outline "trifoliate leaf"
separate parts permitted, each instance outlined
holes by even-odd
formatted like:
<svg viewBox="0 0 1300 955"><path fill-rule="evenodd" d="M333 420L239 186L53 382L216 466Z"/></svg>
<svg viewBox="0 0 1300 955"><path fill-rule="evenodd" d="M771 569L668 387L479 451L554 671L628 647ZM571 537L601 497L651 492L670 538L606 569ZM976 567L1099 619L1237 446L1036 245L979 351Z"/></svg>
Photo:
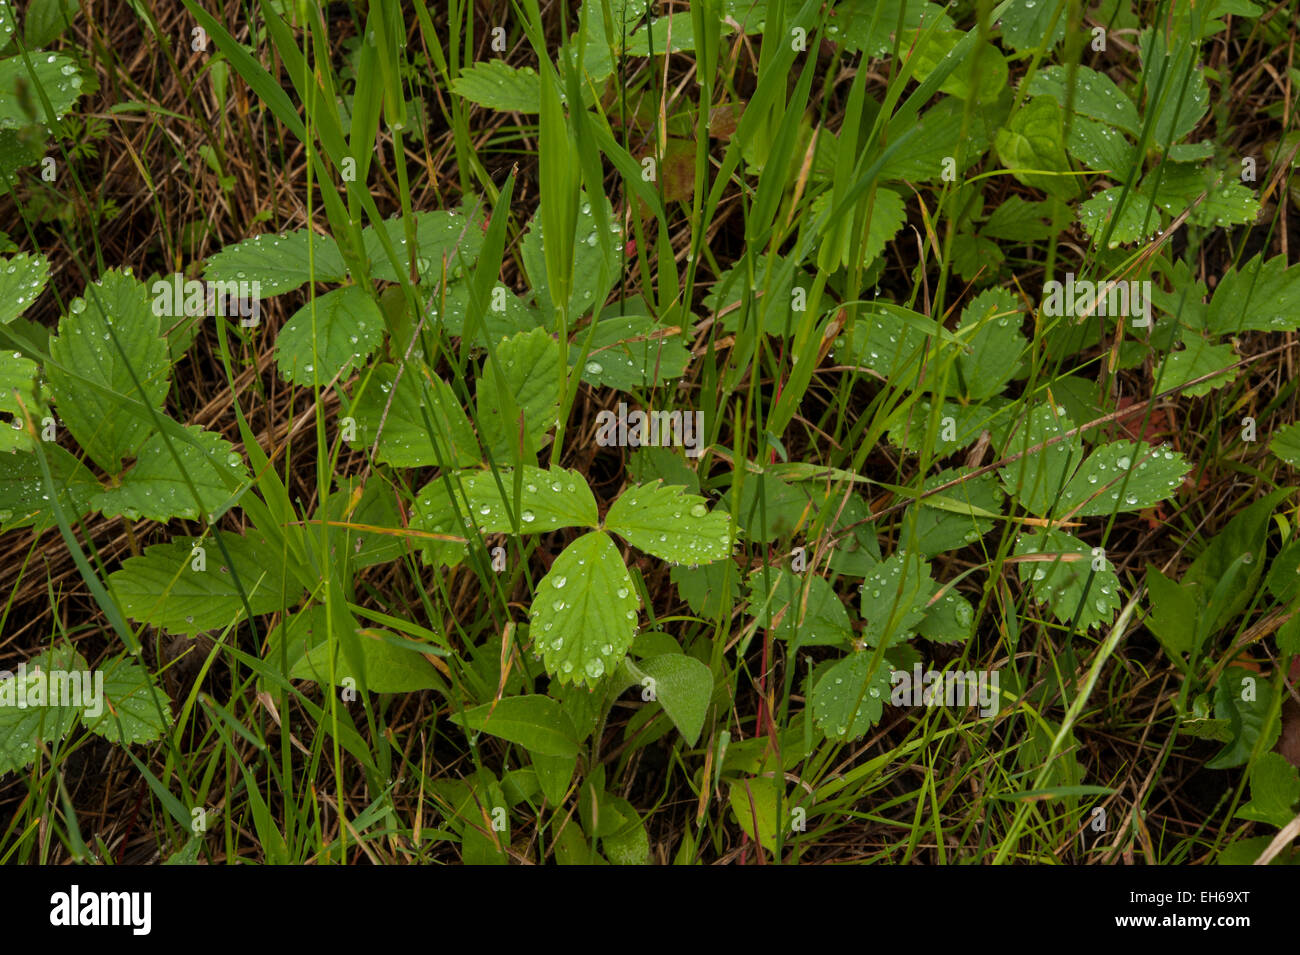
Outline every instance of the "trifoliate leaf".
<svg viewBox="0 0 1300 955"><path fill-rule="evenodd" d="M154 429L143 408L130 409L141 402L160 411L169 387L170 365L167 348L146 287L134 277L112 270L86 289L85 299L73 299L69 313L60 320L58 336L50 341L51 362L45 374L61 420L88 455L108 473L119 474L123 457L133 457Z"/></svg>
<svg viewBox="0 0 1300 955"><path fill-rule="evenodd" d="M1010 117L1006 125L996 133L994 144L1001 162L1017 180L1062 199L1071 199L1078 194L1077 178L1071 173L1064 146L1063 112L1051 96L1039 96L1032 99Z"/></svg>
<svg viewBox="0 0 1300 955"><path fill-rule="evenodd" d="M867 574L861 587L861 614L867 625L863 637L870 646L893 646L907 639L926 614L929 601L938 587L929 574L929 566L919 552L900 551Z"/></svg>
<svg viewBox="0 0 1300 955"><path fill-rule="evenodd" d="M490 453L497 462L514 460L521 437L519 414L523 415L523 452L534 456L543 436L555 425L559 405L560 355L558 344L545 329L537 328L497 344L480 377L476 397L480 432Z"/></svg>
<svg viewBox="0 0 1300 955"><path fill-rule="evenodd" d="M705 564L730 556L734 544L730 531L730 515L719 509L710 511L704 498L690 493L683 487L656 484L628 488L610 509L605 520L605 529L618 534L638 548L664 560L691 565Z"/></svg>
<svg viewBox="0 0 1300 955"><path fill-rule="evenodd" d="M49 277L49 262L44 255L21 253L12 257L0 259L0 325L8 324L34 302L46 285Z"/></svg>
<svg viewBox="0 0 1300 955"><path fill-rule="evenodd" d="M828 668L817 682L812 693L812 710L817 724L829 739L847 741L861 737L880 720L890 689L890 665L883 658L873 667L874 651L864 650L849 655Z"/></svg>
<svg viewBox="0 0 1300 955"><path fill-rule="evenodd" d="M92 506L110 517L123 515L132 520L144 519L165 521L178 517L197 521L202 513L214 519L219 515L217 509L231 498L234 483L248 481L249 475L232 446L219 435L196 426L186 426L190 441L156 432L142 447L135 463L126 474L120 485L103 490L92 499ZM190 486L199 494L197 502Z"/></svg>
<svg viewBox="0 0 1300 955"><path fill-rule="evenodd" d="M356 400L351 413L356 425L355 447L370 448L381 425L376 460L401 467L429 466L462 467L481 461L477 438L451 387L439 377L431 373L423 362L411 361L406 364L399 379L395 366L388 364L378 365L369 377L362 380L364 391Z"/></svg>
<svg viewBox="0 0 1300 955"><path fill-rule="evenodd" d="M800 575L784 569L760 570L751 574L749 581L750 613L757 619L759 627L772 627L777 638L789 641L795 646L838 646L846 649L851 646L854 631L846 608L827 580L815 574ZM769 585L765 591L765 577Z"/></svg>
<svg viewBox="0 0 1300 955"><path fill-rule="evenodd" d="M540 81L537 72L530 67L514 68L499 58L476 63L460 71L452 83L452 90L457 94L481 106L500 111L527 113L537 113L540 108Z"/></svg>
<svg viewBox="0 0 1300 955"><path fill-rule="evenodd" d="M10 128L17 129L36 123L47 125L68 113L79 97L83 81L73 60L65 55L29 50L26 57L18 55L0 59L0 129ZM46 112L41 93L48 99L53 110L53 116ZM24 109L24 103L29 104L33 112ZM31 63L30 71L26 61L29 56Z"/></svg>
<svg viewBox="0 0 1300 955"><path fill-rule="evenodd" d="M490 734L522 746L531 752L554 757L571 757L577 754L579 746L576 730L572 721L559 702L544 695L525 695L504 698L453 714L449 718L454 724Z"/></svg>
<svg viewBox="0 0 1300 955"><path fill-rule="evenodd" d="M1109 561L1101 554L1094 557L1090 546L1063 531L1047 530L1024 535L1017 541L1016 556L1034 558L1019 563L1020 580L1029 585L1035 601L1046 604L1059 622L1069 625L1078 614L1077 628L1083 633L1099 624L1109 624L1120 605L1118 580ZM1104 569L1093 571L1094 562Z"/></svg>
<svg viewBox="0 0 1300 955"><path fill-rule="evenodd" d="M333 238L319 235L307 228L285 234L266 233L226 247L208 259L204 274L206 281L238 281L257 282L260 296L267 297L291 291L308 282L343 282L348 274L341 252Z"/></svg>
<svg viewBox="0 0 1300 955"><path fill-rule="evenodd" d="M1140 442L1120 441L1100 446L1082 463L1065 488L1054 510L1057 514L1071 513L1076 516L1096 516L1148 508L1168 498L1176 491L1191 466L1182 455L1163 446L1158 448Z"/></svg>
<svg viewBox="0 0 1300 955"><path fill-rule="evenodd" d="M83 720L88 729L111 742L123 745L154 741L160 738L172 724L173 718L168 697L157 685L153 675L133 658L120 655L98 667L96 678L103 674L103 692L102 711L96 717L83 710Z"/></svg>
<svg viewBox="0 0 1300 955"><path fill-rule="evenodd" d="M311 387L316 380L324 387L341 373L345 378L348 371L366 359L382 342L385 326L384 317L377 304L360 286L352 285L330 291L310 301L295 313L281 329L276 342L277 365L283 377L305 387Z"/></svg>
<svg viewBox="0 0 1300 955"><path fill-rule="evenodd" d="M81 711L80 706L71 704L86 702L81 698L87 675L93 677L84 659L69 646L60 645L47 650L11 671L0 669L0 775L27 767L38 757L40 743L51 745L60 741L71 731Z"/></svg>
<svg viewBox="0 0 1300 955"><path fill-rule="evenodd" d="M217 540L182 538L147 548L143 555L126 559L121 569L109 576L109 590L129 618L178 634L192 635L206 630L221 630L245 617L243 591L254 615L275 612L296 604L302 597L301 587L289 580L285 562L290 559L260 539L222 532L222 540L233 561L228 565Z"/></svg>
<svg viewBox="0 0 1300 955"><path fill-rule="evenodd" d="M1189 382L1228 368L1239 360L1231 343L1214 344L1199 335L1186 335L1185 340L1187 348L1169 353L1162 362L1156 376L1158 393L1180 387ZM1211 391L1225 386L1236 380L1240 370L1235 369L1183 390L1182 394L1189 397L1203 396Z"/></svg>
<svg viewBox="0 0 1300 955"><path fill-rule="evenodd" d="M1127 95L1107 76L1080 64L1076 69L1073 87L1073 108L1074 112L1126 131L1137 137L1141 132L1141 122L1136 108ZM1062 108L1066 107L1069 93L1070 71L1068 67L1052 65L1039 70L1035 73L1029 87L1030 96L1050 95ZM1004 13L1004 36L1006 22Z"/></svg>
<svg viewBox="0 0 1300 955"><path fill-rule="evenodd" d="M690 354L684 343L680 328L660 324L648 315L629 315L620 317L606 317L598 321L592 337L590 350L581 371L583 380L594 386L606 386L625 391L639 390L679 378L689 364ZM576 363L587 334L585 329L575 333L569 348L569 363Z"/></svg>
<svg viewBox="0 0 1300 955"><path fill-rule="evenodd" d="M629 667L634 674L642 676L641 683L645 688L644 678L648 677L653 681L648 687L653 690L652 698L658 701L682 735L688 746L695 746L700 736L714 688L714 678L708 666L695 658L678 653L668 653L645 659Z"/></svg>
<svg viewBox="0 0 1300 955"><path fill-rule="evenodd" d="M424 530L462 534L447 488L448 480L455 491L460 514L483 533L515 533L515 517L521 533L544 533L567 527L595 527L599 521L596 503L586 479L578 471L555 468L548 470L526 465L523 469L519 502L515 504L515 482L513 469L463 471L434 479L420 491L417 502L418 517L412 524Z"/></svg>
<svg viewBox="0 0 1300 955"><path fill-rule="evenodd" d="M613 672L630 647L636 631L639 600L626 567L613 540L603 531L593 531L572 542L557 558L546 576L538 583L530 610L532 636L548 672L563 684L582 682L593 688L602 677Z"/></svg>

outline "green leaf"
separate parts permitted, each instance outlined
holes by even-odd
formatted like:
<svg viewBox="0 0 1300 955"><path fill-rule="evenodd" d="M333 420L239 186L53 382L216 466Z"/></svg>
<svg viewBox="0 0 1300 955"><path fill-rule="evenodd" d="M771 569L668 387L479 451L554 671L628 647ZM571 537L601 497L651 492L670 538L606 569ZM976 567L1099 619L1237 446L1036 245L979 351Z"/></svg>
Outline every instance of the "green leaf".
<svg viewBox="0 0 1300 955"><path fill-rule="evenodd" d="M1265 261L1261 252L1238 269L1228 269L1217 286L1206 313L1206 329L1220 336L1250 331L1294 331L1300 328L1300 265L1288 267L1285 257L1280 255Z"/></svg>
<svg viewBox="0 0 1300 955"><path fill-rule="evenodd" d="M26 416L30 415L33 420L33 426L39 430L44 413L43 405L38 394L37 381L38 368L36 363L15 352L1 351L0 356L0 414L6 417L0 417L0 452L30 451L33 447L33 439L26 429Z"/></svg>
<svg viewBox="0 0 1300 955"><path fill-rule="evenodd" d="M1122 187L1116 186L1101 191L1078 206L1079 221L1090 238L1100 241L1110 228L1109 248L1116 248L1120 245L1145 240L1155 235L1162 226L1163 218L1158 206L1154 205L1149 197L1138 189L1131 189L1121 204ZM1113 218L1115 222L1113 228L1109 225Z"/></svg>
<svg viewBox="0 0 1300 955"><path fill-rule="evenodd" d="M106 489L93 496L92 506L109 517L124 515L131 520L166 521L176 517L197 521L202 513L214 519L219 516L218 508L232 497L232 482L248 482L249 475L232 446L219 435L196 426L185 426L192 440L186 441L174 436L170 438L171 451L163 434L155 433L144 445L120 486ZM186 476L199 494L197 504L186 480Z"/></svg>
<svg viewBox="0 0 1300 955"><path fill-rule="evenodd" d="M538 311L525 303L511 290L500 284L493 286L489 308L476 317L474 324L469 321L470 299L466 283L455 280L429 298L429 315L432 323L442 328L451 336L464 336L472 323L474 334L474 345L481 347L541 327L542 321ZM405 340L399 344L403 351L409 342L410 332L408 328Z"/></svg>
<svg viewBox="0 0 1300 955"><path fill-rule="evenodd" d="M33 0L27 6L24 22L24 45L29 48L43 47L58 38L71 22L80 7L75 0Z"/></svg>
<svg viewBox="0 0 1300 955"><path fill-rule="evenodd" d="M826 30L830 38L852 52L861 51L871 58L892 54L896 39L902 54L909 50L917 39L918 31L924 32L937 21L941 21L940 31L951 28L945 9L941 6L919 0L841 0L836 5L834 16ZM903 18L902 33L895 37L899 24L900 11Z"/></svg>
<svg viewBox="0 0 1300 955"><path fill-rule="evenodd" d="M365 666L365 685L369 691L379 693L406 693L438 688L441 684L434 668L420 652L390 643L387 638L400 639L383 630L359 629L357 633ZM291 666L289 676L294 679L310 680L325 685L329 685L331 643L324 639L327 628L323 626L318 629L323 640L311 648ZM335 685L342 686L344 680L356 680L356 675L341 646L341 641L332 645L339 652L334 661Z"/></svg>
<svg viewBox="0 0 1300 955"><path fill-rule="evenodd" d="M15 22L13 10L5 3L0 3L0 50L5 47L15 30Z"/></svg>
<svg viewBox="0 0 1300 955"><path fill-rule="evenodd" d="M132 412L127 405L142 402L160 411L169 387L170 366L167 348L146 287L133 277L112 270L87 289L85 299L73 299L69 313L60 320L58 336L50 341L51 362L45 373L62 422L95 462L112 475L120 472L122 458L133 456L153 431L151 421ZM132 379L139 381L144 391L138 391Z"/></svg>
<svg viewBox="0 0 1300 955"><path fill-rule="evenodd" d="M311 300L296 312L281 329L276 341L277 365L283 377L299 385L310 387L318 379L323 386L363 361L382 343L385 326L384 317L377 303L360 286L352 285L330 291Z"/></svg>
<svg viewBox="0 0 1300 955"><path fill-rule="evenodd" d="M477 257L483 241L483 223L481 217L470 217L455 210L414 213L417 272L425 282L442 283L444 275L442 259L446 259L446 273L449 279L461 278L467 265L471 265ZM406 223L402 216L383 220L380 227L397 254L400 269L395 269L384 247L379 230L371 225L362 230L363 248L370 263L372 279L399 283L409 272L410 254L407 248Z"/></svg>
<svg viewBox="0 0 1300 955"><path fill-rule="evenodd" d="M421 362L408 362L394 385L398 370L391 364L376 365L372 374L363 380L364 391L356 399L352 412L357 428L354 447L369 448L374 444L377 430L382 425L376 460L401 467L429 466L460 467L478 463L481 459L477 438L451 387Z"/></svg>
<svg viewBox="0 0 1300 955"><path fill-rule="evenodd" d="M1152 132L1155 145L1163 147L1183 138L1195 128L1208 109L1209 92L1203 71L1192 62L1200 47L1177 38L1169 49L1163 30L1158 28L1146 28L1140 38L1140 48L1147 99L1146 110L1157 113Z"/></svg>
<svg viewBox="0 0 1300 955"><path fill-rule="evenodd" d="M626 800L606 793L600 800L602 819L600 837L602 849L613 865L647 865L650 861L650 843L644 824L633 806Z"/></svg>
<svg viewBox="0 0 1300 955"><path fill-rule="evenodd" d="M1186 349L1169 353L1162 362L1156 377L1157 391L1162 392L1175 388L1214 372L1226 369L1237 362L1237 356L1232 343L1211 344L1209 340L1197 335L1191 334L1185 337ZM1198 397L1225 386L1236 380L1240 370L1234 370L1185 389L1182 394L1188 397Z"/></svg>
<svg viewBox="0 0 1300 955"><path fill-rule="evenodd" d="M1058 231L1053 229L1050 222L1052 211L1050 201L1029 202L1017 195L1012 195L994 209L979 231L984 236L995 239L1003 239L1013 243L1020 244L1047 239Z"/></svg>
<svg viewBox="0 0 1300 955"><path fill-rule="evenodd" d="M285 566L287 558L261 539L222 532L222 539L231 556L232 564L227 566L217 541L182 538L149 547L143 555L127 559L121 568L109 577L109 590L129 618L184 636L223 628L244 618L244 606L236 580L236 575L254 614L273 613L298 603L303 590L288 579ZM197 545L203 548L201 557L193 551Z"/></svg>
<svg viewBox="0 0 1300 955"><path fill-rule="evenodd" d="M1155 196L1156 203L1173 218L1187 209L1191 209L1188 219L1191 223L1208 227L1255 223L1260 211L1260 206L1251 189L1235 179L1226 179L1224 174L1190 165L1166 162L1159 170L1148 175L1142 186L1144 192Z"/></svg>
<svg viewBox="0 0 1300 955"><path fill-rule="evenodd" d="M1274 431L1269 444L1269 451L1292 468L1300 468L1300 423L1292 423L1281 427Z"/></svg>
<svg viewBox="0 0 1300 955"><path fill-rule="evenodd" d="M593 306L602 274L609 282L619 273L618 241L613 242L607 255L595 231L604 227L617 239L621 230L606 199L602 197L594 205L584 191L580 196L580 205L574 231L573 261L572 265L573 287L569 297L570 321L574 321ZM546 268L540 215L535 215L520 245L522 264L544 314L549 320L555 309Z"/></svg>
<svg viewBox="0 0 1300 955"><path fill-rule="evenodd" d="M906 640L926 614L929 603L938 586L929 574L929 566L919 552L901 551L879 565L867 575L861 588L861 614L867 624L862 638L871 646L893 646Z"/></svg>
<svg viewBox="0 0 1300 955"><path fill-rule="evenodd" d="M597 322L587 359L581 370L583 380L592 386L606 386L625 391L637 391L679 378L686 370L691 357L679 328L661 325L648 315L629 315L621 317L606 317ZM584 329L576 332L569 348L569 363L577 362L588 331Z"/></svg>
<svg viewBox="0 0 1300 955"><path fill-rule="evenodd" d="M1049 51L1064 38L1068 14L1063 10L1056 16L1057 4L1043 0L1011 0L1002 11L1000 19L1003 41L1017 52L1022 53L1036 50L1040 45ZM1056 18L1049 36L1048 28Z"/></svg>
<svg viewBox="0 0 1300 955"><path fill-rule="evenodd" d="M654 696L682 735L688 746L695 747L700 737L714 687L713 676L708 666L695 658L678 653L670 653L647 658L629 669L653 680Z"/></svg>
<svg viewBox="0 0 1300 955"><path fill-rule="evenodd" d="M723 510L709 511L705 498L688 493L685 487L656 484L633 487L624 492L606 515L605 528L623 537L636 547L664 560L692 565L706 564L730 556L734 542L730 533L730 516Z"/></svg>
<svg viewBox="0 0 1300 955"><path fill-rule="evenodd" d="M864 650L847 656L825 670L812 691L812 708L815 721L829 739L847 741L861 737L880 720L890 687L890 668L886 662L873 666L873 652Z"/></svg>
<svg viewBox="0 0 1300 955"><path fill-rule="evenodd" d="M1106 444L1096 449L1082 464L1062 493L1055 509L1057 513L1070 512L1077 516L1096 516L1148 508L1170 497L1182 483L1191 466L1180 453L1172 451L1166 446L1154 447L1141 442L1122 441Z"/></svg>
<svg viewBox="0 0 1300 955"><path fill-rule="evenodd" d="M971 603L949 586L937 601L931 604L925 617L917 627L918 634L933 642L948 643L963 643L971 636L974 613Z"/></svg>
<svg viewBox="0 0 1300 955"><path fill-rule="evenodd" d="M728 793L728 802L742 829L750 838L759 843L768 851L774 853L777 848L777 833L780 825L777 808L781 795L784 791L783 782L772 776L759 776L730 782Z"/></svg>
<svg viewBox="0 0 1300 955"><path fill-rule="evenodd" d="M540 82L537 72L530 67L513 68L503 60L493 59L476 63L460 71L451 84L452 91L478 105L501 111L536 114L540 107Z"/></svg>
<svg viewBox="0 0 1300 955"><path fill-rule="evenodd" d="M43 652L14 671L0 670L0 775L27 767L37 758L40 743L56 744L72 730L81 709L69 704L77 698L61 696L62 689L66 684L68 694L79 693L83 684L80 675L89 672L86 661L68 645L60 645ZM63 674L76 675L75 685L64 682ZM55 693L59 693L58 701L51 705ZM51 676L60 676L57 681L51 681Z"/></svg>
<svg viewBox="0 0 1300 955"><path fill-rule="evenodd" d="M1084 457L1082 443L1077 436L1060 441L1048 447L1035 450L1041 443L1072 430L1074 425L1061 408L1054 408L1044 403L1037 403L1031 409L1027 419L1022 421L1011 438L1003 444L1001 452L1004 457L1019 453L1025 455L999 470L999 474L1006 492L1015 497L1024 508L1033 514L1044 515L1054 508L1062 491Z"/></svg>
<svg viewBox="0 0 1300 955"><path fill-rule="evenodd" d="M1135 148L1122 133L1111 127L1084 117L1075 116L1072 121L1068 135L1067 146L1069 153L1081 162L1094 170L1105 172L1116 178L1122 178L1135 163L1137 158Z"/></svg>
<svg viewBox="0 0 1300 955"><path fill-rule="evenodd" d="M1099 555L1094 558L1090 546L1065 532L1053 529L1022 535L1016 543L1016 556L1038 558L1019 562L1020 582L1029 584L1035 601L1046 604L1059 622L1069 625L1078 614L1077 628L1083 633L1099 624L1109 624L1120 605L1118 579L1109 560ZM1093 561L1103 562L1104 570L1093 571Z"/></svg>
<svg viewBox="0 0 1300 955"><path fill-rule="evenodd" d="M860 264L865 268L875 261L883 251L887 242L893 239L906 222L906 211L904 199L896 191L882 187L874 190L874 199L870 206L870 220L867 224L867 230L859 243ZM853 236L850 230L839 231L839 247L837 259L831 260L847 268L853 268ZM825 191L814 200L809 214L814 220L830 207L833 196L832 191ZM789 301L788 296L782 306Z"/></svg>
<svg viewBox="0 0 1300 955"><path fill-rule="evenodd" d="M526 695L515 697L507 697L466 710L463 714L452 714L449 718L453 723L478 731L482 731L522 746L531 752L554 757L571 757L577 754L579 746L575 729L568 715L557 701L543 695Z"/></svg>
<svg viewBox="0 0 1300 955"><path fill-rule="evenodd" d="M1211 769L1228 769L1246 764L1257 747L1263 751L1271 750L1280 733L1280 720L1267 718L1272 704L1273 689L1270 683L1258 673L1238 667L1230 667L1220 676L1215 695L1215 717L1231 721L1233 737L1216 756L1204 764Z"/></svg>
<svg viewBox="0 0 1300 955"><path fill-rule="evenodd" d="M1236 817L1264 822L1277 827L1285 827L1296 815L1295 805L1300 799L1300 774L1282 755L1272 752L1264 752L1250 769L1251 801L1237 810Z"/></svg>
<svg viewBox="0 0 1300 955"><path fill-rule="evenodd" d="M324 506L317 509L315 518L371 527L398 529L401 525L401 518L392 489L383 481L376 479L367 481L357 500L358 478L344 478L339 481L339 489L328 495ZM403 536L355 528L331 527L331 545L337 558L345 553L350 556L351 566L356 569L398 559L406 552Z"/></svg>
<svg viewBox="0 0 1300 955"><path fill-rule="evenodd" d="M341 252L333 239L305 228L285 234L267 233L227 246L208 259L204 274L206 281L246 281L259 283L261 298L291 292L308 282L343 282L348 274Z"/></svg>
<svg viewBox="0 0 1300 955"><path fill-rule="evenodd" d="M49 275L49 261L44 255L21 253L6 259L0 259L0 325L8 324L36 300L47 284Z"/></svg>
<svg viewBox="0 0 1300 955"><path fill-rule="evenodd" d="M956 331L970 349L959 356L956 363L966 398L978 402L1000 393L1007 382L1016 376L1027 344L1020 330L1024 314L1015 296L1003 289L992 288L975 297L965 308Z"/></svg>
<svg viewBox="0 0 1300 955"><path fill-rule="evenodd" d="M560 354L556 341L541 327L498 343L480 378L476 396L479 428L485 445L497 461L512 461L520 440L521 424L515 415L522 412L524 453L535 455L542 438L555 424L559 406ZM503 394L508 394L511 400L507 404Z"/></svg>
<svg viewBox="0 0 1300 955"><path fill-rule="evenodd" d="M938 324L933 319L900 307L888 307L873 303L841 337L841 344L847 357L892 381L916 376L928 341L937 334Z"/></svg>
<svg viewBox="0 0 1300 955"><path fill-rule="evenodd" d="M24 127L32 123L48 125L51 118L45 109L38 88L47 96L53 109L53 118L57 119L68 113L79 98L82 81L75 61L66 56L32 49L28 53L32 66L30 72L22 55L0 59L0 129ZM35 110L30 114L23 108L24 100ZM21 92L24 85L27 93Z"/></svg>
<svg viewBox="0 0 1300 955"><path fill-rule="evenodd" d="M783 336L794 333L799 317L790 311L793 287L797 285L809 289L813 279L802 269L789 267L789 259L761 254L753 260L753 281L747 281L748 267L744 260L723 271L703 300L704 307L714 314L742 302L747 284L754 299L753 310L762 317L764 334ZM724 329L734 333L745 327L752 327L753 319L740 308L732 308L717 318Z"/></svg>
<svg viewBox="0 0 1300 955"><path fill-rule="evenodd" d="M696 568L680 565L670 567L670 578L682 599L686 601L694 613L706 619L715 619L740 599L740 574L732 562L715 562Z"/></svg>
<svg viewBox="0 0 1300 955"><path fill-rule="evenodd" d="M1071 173L1064 146L1062 110L1050 96L1038 96L1028 101L995 136L994 144L1001 161L1017 180L1059 198L1072 199L1077 195L1079 187L1075 177ZM1064 175L1049 175L1057 171Z"/></svg>
<svg viewBox="0 0 1300 955"><path fill-rule="evenodd" d="M1073 93L1073 109L1076 113L1118 128L1137 136L1141 134L1141 120L1133 103L1107 75L1080 65L1075 75ZM1030 82L1029 95L1049 95L1064 109L1067 104L1069 76L1069 67L1052 65L1037 71ZM1044 4L1049 12L1052 5Z"/></svg>
<svg viewBox="0 0 1300 955"><path fill-rule="evenodd" d="M568 527L596 527L599 522L597 505L585 478L577 471L559 468L545 469L524 465L519 502L516 506L514 473L512 469L462 471L449 475L466 528L470 521L483 533L515 533L515 518L521 533L544 533ZM451 506L446 479L440 477L430 482L419 494L417 503L418 517L413 526L436 532L459 533L455 510Z"/></svg>
<svg viewBox="0 0 1300 955"><path fill-rule="evenodd" d="M943 401L938 418L933 417L933 404L927 397L915 401L887 432L890 441L896 445L914 453L920 453L926 448L927 440L932 441L929 447L934 457L944 457L975 442L986 429L995 428L999 419L1004 417L1015 407L1009 400L995 395L979 404L962 404L952 401Z"/></svg>
<svg viewBox="0 0 1300 955"><path fill-rule="evenodd" d="M1167 577L1153 565L1147 564L1145 579L1152 611L1145 622L1147 627L1156 637L1175 663L1182 665L1182 655L1194 652L1198 646L1198 627L1204 607L1205 599L1199 584L1193 581L1181 584Z"/></svg>
<svg viewBox="0 0 1300 955"><path fill-rule="evenodd" d="M39 533L55 525L52 508L49 501L50 492L46 485L39 461L35 454L15 453L4 459L0 472L0 529L9 530L32 525ZM49 443L44 448L53 481L68 520L73 521L90 512L92 497L102 489L94 475L71 454L59 446Z"/></svg>
<svg viewBox="0 0 1300 955"><path fill-rule="evenodd" d="M830 645L848 649L855 634L846 608L827 580L815 574L799 575L784 569L759 570L751 574L748 582L751 613L763 628L773 628L776 638L791 641L793 647ZM771 582L765 593L764 577Z"/></svg>
<svg viewBox="0 0 1300 955"><path fill-rule="evenodd" d="M909 505L905 513L900 540L906 542L907 547L929 557L973 543L993 528L993 522L988 513L1001 513L1003 498L995 477L990 474L968 479L939 495L934 495ZM947 469L926 479L923 489L931 490L961 476L962 472L956 469Z"/></svg>
<svg viewBox="0 0 1300 955"><path fill-rule="evenodd" d="M593 688L604 675L612 672L625 655L635 635L639 600L626 567L611 537L596 530L575 540L560 554L545 577L538 583L530 610L532 637L549 673L563 684L584 682Z"/></svg>
<svg viewBox="0 0 1300 955"><path fill-rule="evenodd" d="M101 665L95 676L103 675L103 693L102 712L94 716L83 710L83 721L88 729L111 742L123 745L154 741L162 737L173 722L169 699L158 687L152 673L132 658L122 654Z"/></svg>

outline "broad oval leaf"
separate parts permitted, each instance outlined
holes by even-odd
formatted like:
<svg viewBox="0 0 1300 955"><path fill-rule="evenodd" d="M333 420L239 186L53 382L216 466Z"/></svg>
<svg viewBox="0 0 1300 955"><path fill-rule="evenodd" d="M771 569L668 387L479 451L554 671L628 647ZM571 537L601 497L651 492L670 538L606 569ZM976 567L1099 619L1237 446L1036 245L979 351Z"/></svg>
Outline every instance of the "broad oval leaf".
<svg viewBox="0 0 1300 955"><path fill-rule="evenodd" d="M636 631L639 599L625 564L612 539L602 531L593 531L574 541L558 556L547 575L538 583L530 610L532 636L548 672L563 684L581 682L593 687L607 674L612 673L632 643Z"/></svg>
<svg viewBox="0 0 1300 955"><path fill-rule="evenodd" d="M384 316L378 305L361 286L352 285L330 291L311 300L296 312L280 330L275 346L277 365L283 377L299 385L310 387L315 380L324 385L366 359L382 343L385 326Z"/></svg>
<svg viewBox="0 0 1300 955"><path fill-rule="evenodd" d="M693 657L678 653L668 653L643 660L635 666L634 670L653 680L654 697L662 706L689 746L694 746L698 742L713 692L714 682L712 673L707 665Z"/></svg>
<svg viewBox="0 0 1300 955"><path fill-rule="evenodd" d="M50 341L51 364L45 369L49 387L63 423L90 457L110 474L119 473L122 459L134 455L154 429L148 418L124 406L141 401L160 411L169 387L170 362L166 345L146 287L132 276L112 270L86 289L86 297L72 300L69 313L60 320L58 336Z"/></svg>

